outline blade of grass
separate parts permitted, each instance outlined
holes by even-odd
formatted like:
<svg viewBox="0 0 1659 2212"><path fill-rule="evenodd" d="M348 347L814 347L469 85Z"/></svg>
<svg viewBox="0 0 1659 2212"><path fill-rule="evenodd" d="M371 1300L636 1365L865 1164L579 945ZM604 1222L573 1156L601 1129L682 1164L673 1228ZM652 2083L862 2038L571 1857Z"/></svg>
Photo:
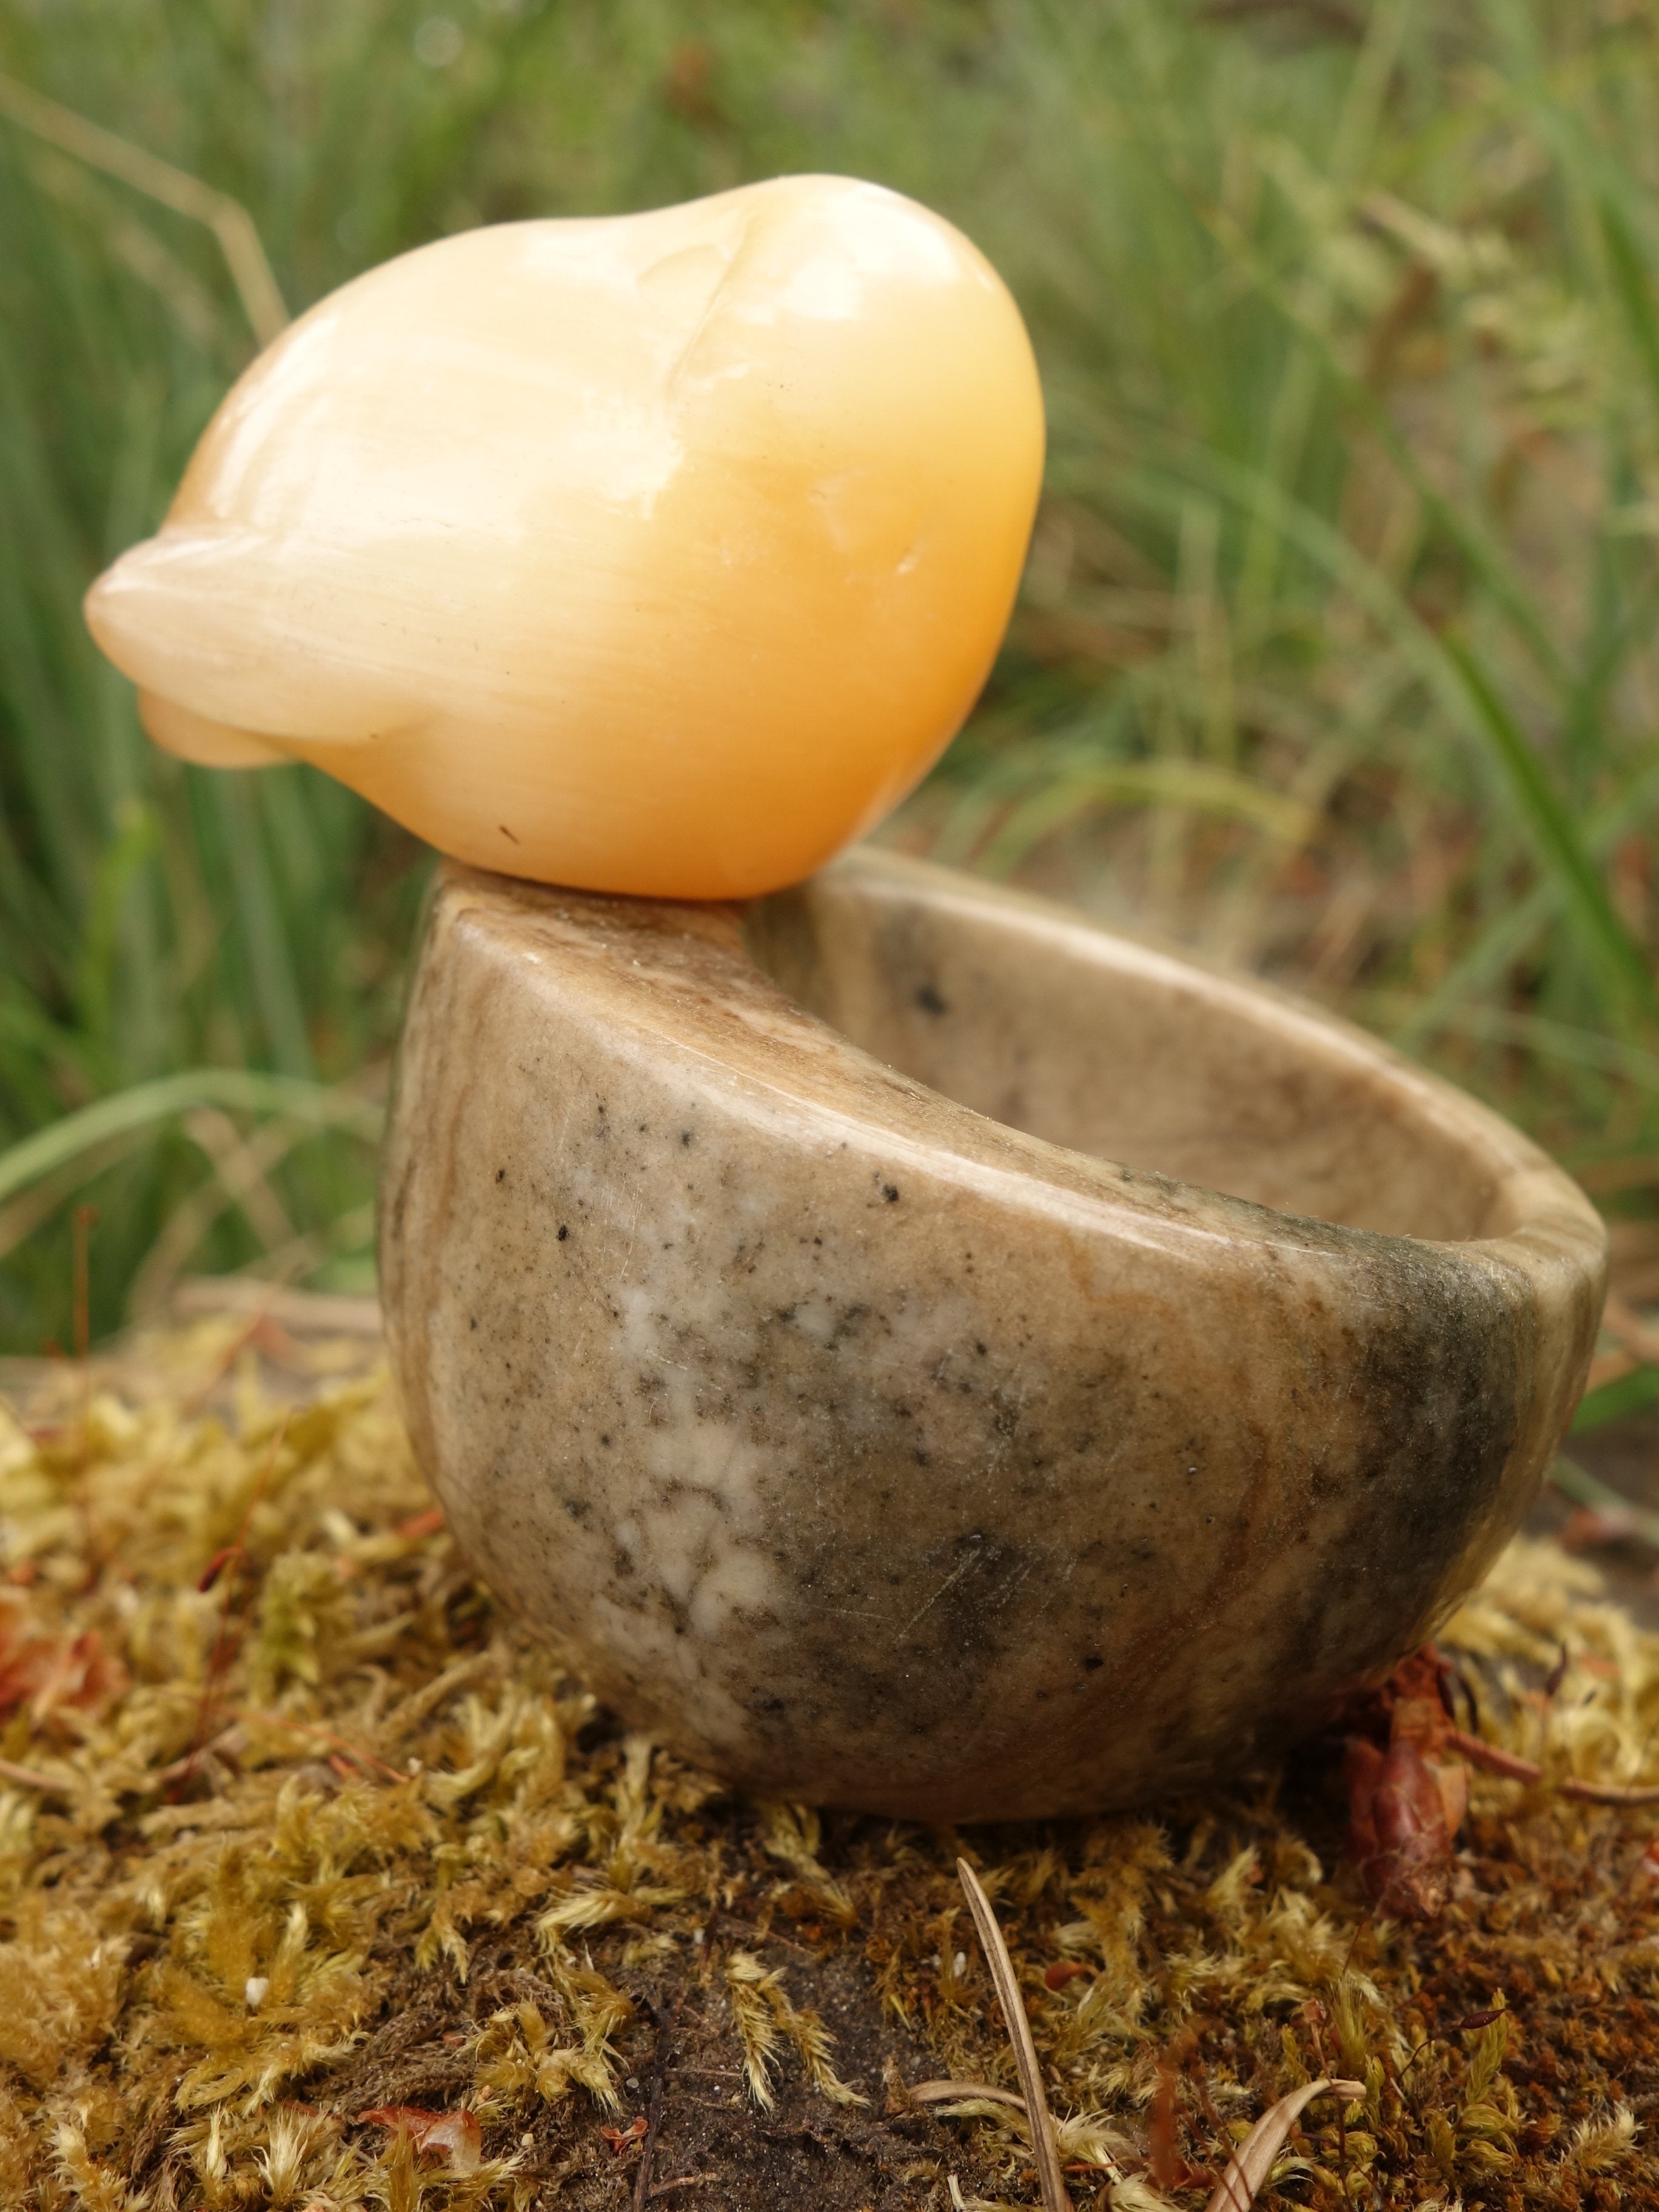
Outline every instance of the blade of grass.
<svg viewBox="0 0 1659 2212"><path fill-rule="evenodd" d="M1477 1041L1512 1046L1533 1056L1599 1073L1659 1097L1659 1054L1613 1036L1500 1006L1466 1006L1444 1009L1431 1034L1460 1036ZM1391 994L1377 993L1364 1003L1364 1010L1385 1028L1398 1019L1399 1000Z"/></svg>
<svg viewBox="0 0 1659 2212"><path fill-rule="evenodd" d="M1246 823L1278 844L1292 846L1306 842L1317 823L1313 811L1235 772L1205 763L1177 758L1097 763L1061 772L1042 790L1019 805L980 851L975 866L991 876L1007 872L1040 840L1066 822L1102 805L1137 805L1186 808Z"/></svg>
<svg viewBox="0 0 1659 2212"><path fill-rule="evenodd" d="M261 346L270 343L287 326L289 316L257 228L246 209L232 198L0 72L0 113L19 126L178 212L207 225L219 242L250 324Z"/></svg>
<svg viewBox="0 0 1659 2212"><path fill-rule="evenodd" d="M1386 0L1373 8L1345 94L1325 171L1344 199L1364 172L1371 155L1389 87L1414 9L1414 0ZM1332 356L1324 320L1328 287L1310 264L1300 279L1297 337L1274 406L1263 471L1291 489L1301 473L1315 415L1319 376L1328 370ZM1265 508L1254 514L1239 579L1241 620L1254 628L1273 589L1280 543Z"/></svg>
<svg viewBox="0 0 1659 2212"><path fill-rule="evenodd" d="M819 10L811 41L769 0L734 0L701 27L717 121L690 118L663 95L681 31L662 10L471 10L453 68L422 67L398 11L342 0L314 37L255 42L242 13L63 0L0 23L0 67L243 204L300 301L404 246L477 220L652 206L782 169L854 169L932 199L981 241L1015 286L1042 358L1066 553L1042 605L1112 627L1100 595L1126 585L1168 602L1138 667L1042 657L1016 641L928 802L971 849L1066 769L1143 759L1231 765L1278 793L1328 799L1303 769L1364 695L1389 696L1331 785L1316 862L1284 880L1253 844L1265 890L1252 944L1289 979L1322 879L1376 882L1363 973L1397 1012L1437 975L1469 1012L1445 1033L1486 1036L1471 1075L1559 1141L1587 1142L1617 1106L1622 1144L1659 1144L1659 1119L1628 1023L1597 1037L1607 980L1457 671L1399 614L1469 623L1486 676L1519 729L1546 729L1543 767L1595 869L1607 855L1591 802L1622 790L1647 762L1653 696L1652 341L1643 330L1659 19L1519 5L1540 37L1509 59L1495 12L1419 9L1343 165L1332 140L1355 81L1352 48L1285 51L1250 22L1224 29L1149 3L1079 9L1039 0L966 10L920 0L898 34L878 9ZM308 771L261 783L233 824L210 778L149 756L123 686L100 672L79 623L78 597L99 564L157 521L199 428L246 356L243 313L212 233L118 179L63 190L75 156L0 125L0 509L27 522L0 538L0 1146L86 1099L175 1068L235 1061L339 1073L388 1046L411 904L409 851ZM164 1123L100 1178L94 1301L106 1316L198 1176L191 1153ZM1349 213L1377 191L1508 255L1477 328L1444 284L1413 306L1407 269ZM369 1162L357 1136L323 1133L273 1171L281 1204L307 1237L366 1203ZM67 1332L68 1213L16 1249L0 1278L0 1328L21 1343ZM1273 497L1291 498L1396 593L1394 614L1282 532ZM1220 497L1217 473L1261 461L1298 349L1310 393L1265 490ZM1220 928L1241 840L1193 838L1170 868ZM1651 833L1639 817L1620 857L1619 919L1640 915ZM131 801L152 811L157 846L126 882L112 861ZM258 1243L228 1211L191 1265L249 1266ZM1251 531L1273 550L1265 604L1246 620L1237 580ZM1385 358L1371 343L1395 309L1365 287L1368 252L1408 309ZM1255 155L1269 139L1287 148L1315 188L1299 200ZM1146 817L1109 827L1132 896ZM1200 561L1182 560L1181 514L1213 514ZM1129 465L1171 479L1162 508L1124 487ZM135 258L122 226L131 205L150 237ZM1076 754L1045 748L1087 720Z"/></svg>
<svg viewBox="0 0 1659 2212"><path fill-rule="evenodd" d="M251 986L250 997L261 1021L265 1049L285 1074L308 1078L314 1070L293 943L268 836L264 784L278 769L216 774L209 787L223 839L240 945Z"/></svg>
<svg viewBox="0 0 1659 2212"><path fill-rule="evenodd" d="M1295 302L1237 231L1223 222L1216 227L1216 238L1268 301L1316 355L1336 393L1361 416L1421 501L1435 525L1463 555L1554 690L1566 691L1571 681L1569 669L1543 616L1501 548L1472 515L1449 499L1432 481L1376 393L1340 361L1327 333Z"/></svg>
<svg viewBox="0 0 1659 2212"><path fill-rule="evenodd" d="M199 1105L216 1106L233 1112L279 1115L316 1126L338 1128L368 1141L377 1140L384 1123L383 1109L352 1094L306 1080L234 1068L199 1068L130 1087L82 1109L0 1152L0 1204L32 1183L121 1136L170 1121Z"/></svg>
<svg viewBox="0 0 1659 2212"><path fill-rule="evenodd" d="M1659 1370L1643 1367L1586 1393L1576 1411L1568 1433L1572 1436L1589 1434L1613 1421L1646 1411L1659 1400ZM1611 1504L1613 1494L1604 1499L1572 1491L1565 1481L1559 1479L1556 1485L1583 1504Z"/></svg>
<svg viewBox="0 0 1659 2212"><path fill-rule="evenodd" d="M1468 644L1449 635L1439 641L1441 648L1460 676L1506 775L1534 841L1562 888L1565 904L1577 925L1587 952L1603 977L1611 1005L1623 1009L1635 1029L1650 1030L1659 1011L1650 964L1617 914L1570 813L1553 786L1537 750L1519 728Z"/></svg>
<svg viewBox="0 0 1659 2212"><path fill-rule="evenodd" d="M1521 901L1500 912L1441 980L1390 1035L1401 1050L1413 1050L1463 1002L1496 980L1526 953L1559 912L1563 892L1559 879L1551 874L1533 886ZM1633 778L1625 793L1591 816L1584 832L1584 844L1592 860L1601 858L1614 841L1647 817L1659 795L1659 763L1652 763Z"/></svg>
<svg viewBox="0 0 1659 2212"><path fill-rule="evenodd" d="M1659 1005L1645 957L1615 913L1568 810L1553 788L1535 749L1523 737L1467 644L1435 635L1382 574L1323 520L1260 476L1207 454L1188 457L1201 472L1248 507L1267 504L1286 533L1379 624L1463 727L1476 737L1501 769L1519 818L1543 866L1558 881L1565 908L1608 994L1609 1012L1641 1030L1651 1025ZM1125 479L1162 505L1173 493L1153 472L1141 469Z"/></svg>
<svg viewBox="0 0 1659 2212"><path fill-rule="evenodd" d="M1654 306L1654 275L1647 264L1623 210L1609 197L1601 198L1599 212L1617 295L1650 388L1656 412L1659 416L1659 316Z"/></svg>
<svg viewBox="0 0 1659 2212"><path fill-rule="evenodd" d="M1483 0L1483 13L1493 27L1513 76L1516 95L1534 116L1560 169L1595 220L1605 250L1615 300L1649 386L1656 416L1659 416L1659 315L1654 305L1654 276L1643 253L1629 210L1633 200L1646 204L1648 191L1632 191L1632 179L1623 173L1555 88L1535 13L1523 0Z"/></svg>

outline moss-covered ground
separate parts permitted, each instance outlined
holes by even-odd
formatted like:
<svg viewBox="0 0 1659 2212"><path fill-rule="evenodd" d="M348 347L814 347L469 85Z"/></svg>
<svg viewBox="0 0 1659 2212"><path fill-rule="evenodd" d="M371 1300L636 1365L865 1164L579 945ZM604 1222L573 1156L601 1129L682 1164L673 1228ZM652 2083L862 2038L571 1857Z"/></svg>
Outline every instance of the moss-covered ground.
<svg viewBox="0 0 1659 2212"><path fill-rule="evenodd" d="M1286 2147L1267 2201L1313 2206L1596 2206L1659 2203L1659 1967L1652 1811L1603 1809L1478 1774L1445 1915L1430 1926L1380 1922L1345 1863L1340 1744L1314 1742L1290 1764L1134 1816L950 1833L741 1799L616 1723L469 1577L413 1467L373 1341L330 1343L266 1320L220 1317L125 1346L94 1367L10 1371L15 1419L0 1419L0 2203L24 2208L489 2206L857 2212L1037 2201L1021 2114L987 2100L918 2103L915 2087L943 2078L1008 2090L1014 2063L954 1869L959 1851L981 1870L1015 1958L1079 2206L1203 2205L1233 2142L1284 2090L1326 2069L1365 2081L1364 2104L1315 2103ZM1447 1635L1490 1739L1564 1772L1631 1779L1659 1717L1659 1643L1553 1540L1522 1539Z"/></svg>

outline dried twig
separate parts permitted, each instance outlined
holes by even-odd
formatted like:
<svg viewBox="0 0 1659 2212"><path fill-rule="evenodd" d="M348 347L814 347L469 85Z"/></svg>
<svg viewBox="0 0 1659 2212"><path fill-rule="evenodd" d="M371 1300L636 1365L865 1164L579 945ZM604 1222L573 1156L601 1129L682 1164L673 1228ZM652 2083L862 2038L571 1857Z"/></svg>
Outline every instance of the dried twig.
<svg viewBox="0 0 1659 2212"><path fill-rule="evenodd" d="M46 1795L67 1799L73 1795L73 1784L7 1759L0 1758L0 1780Z"/></svg>
<svg viewBox="0 0 1659 2212"><path fill-rule="evenodd" d="M264 1310L254 1313L214 1363L205 1380L200 1383L195 1392L185 1400L182 1409L186 1418L193 1417L204 1408L226 1376L268 1324L269 1316Z"/></svg>
<svg viewBox="0 0 1659 2212"><path fill-rule="evenodd" d="M1284 2143L1304 2107L1319 2097L1329 2094L1351 2102L1365 2095L1364 2083L1322 2076L1281 2098L1259 2120L1243 2142L1235 2149L1206 2208L1206 2212L1249 2212Z"/></svg>
<svg viewBox="0 0 1659 2212"><path fill-rule="evenodd" d="M322 1741L364 1769L377 1771L393 1783L404 1785L413 1778L330 1729L301 1722L278 1713L221 1705L214 1709L249 1727L265 1727Z"/></svg>
<svg viewBox="0 0 1659 2212"><path fill-rule="evenodd" d="M1640 1505L1564 1455L1558 1456L1549 1477L1554 1489L1577 1506L1600 1516L1608 1534L1630 1536L1654 1549L1659 1550L1659 1515Z"/></svg>
<svg viewBox="0 0 1659 2212"><path fill-rule="evenodd" d="M1542 1765L1486 1742L1484 1739L1453 1727L1446 1731L1445 1741L1469 1762L1501 1777L1534 1786L1545 1778ZM1556 1794L1576 1801L1613 1806L1636 1806L1659 1803L1659 1784L1623 1784L1598 1783L1568 1775L1553 1784Z"/></svg>
<svg viewBox="0 0 1659 2212"><path fill-rule="evenodd" d="M272 1117L245 1137L235 1123L222 1109L204 1105L184 1116L183 1128L206 1156L213 1172L173 1211L134 1275L126 1297L129 1314L143 1318L161 1312L182 1271L213 1224L230 1207L241 1206L267 1252L293 1240L296 1231L267 1179L271 1170L313 1131L306 1123L291 1118Z"/></svg>
<svg viewBox="0 0 1659 2212"><path fill-rule="evenodd" d="M957 1866L1003 2012L1023 2088L1044 2212L1072 2212L1071 2200L1063 2181L1054 2122L1047 2102L1036 2051L1012 1959L985 1891L967 1860L958 1857Z"/></svg>
<svg viewBox="0 0 1659 2212"><path fill-rule="evenodd" d="M661 2120L668 2048L679 2001L675 1998L658 2017L658 2030L650 2093L647 2124L634 2190L634 2212L642 2212L648 2196L652 2194L651 2180L656 2143Z"/></svg>
<svg viewBox="0 0 1659 2212"><path fill-rule="evenodd" d="M88 1203L76 1206L72 1212L74 1340L76 1358L85 1367L90 1352L90 1243L91 1231L100 1218L98 1209Z"/></svg>
<svg viewBox="0 0 1659 2212"><path fill-rule="evenodd" d="M246 1731L239 1722L233 1722L210 1741L196 1747L151 1774L149 1786L164 1790L190 1773L199 1761L246 1747Z"/></svg>
<svg viewBox="0 0 1659 2212"><path fill-rule="evenodd" d="M289 1290L268 1279L245 1275L183 1277L173 1286L167 1303L169 1317L179 1322L242 1315L261 1323L268 1320L288 1330L376 1340L383 1332L383 1315L374 1297Z"/></svg>
<svg viewBox="0 0 1659 2212"><path fill-rule="evenodd" d="M1027 2114L1026 2100L1017 2094L998 2087L965 2081L934 2080L908 2087L908 2095L921 2103L943 2103L973 2100L988 2101L1006 2106L1024 2115Z"/></svg>
<svg viewBox="0 0 1659 2212"><path fill-rule="evenodd" d="M1580 1802L1614 1807L1637 1807L1659 1803L1659 1784L1628 1785L1595 1783L1569 1776L1554 1784L1558 1795Z"/></svg>
<svg viewBox="0 0 1659 2212"><path fill-rule="evenodd" d="M1616 1290L1610 1291L1603 1309L1602 1327L1611 1337L1641 1365L1659 1366L1659 1328Z"/></svg>
<svg viewBox="0 0 1659 2212"><path fill-rule="evenodd" d="M183 1766L167 1789L174 1802L182 1799L191 1779L206 1736L209 1717L231 1656L228 1641L230 1613L240 1571L245 1561L246 1544L254 1513L262 1498L289 1427L291 1412L283 1413L242 1518L237 1538L223 1562L224 1591L218 1625L204 1681L195 1729Z"/></svg>

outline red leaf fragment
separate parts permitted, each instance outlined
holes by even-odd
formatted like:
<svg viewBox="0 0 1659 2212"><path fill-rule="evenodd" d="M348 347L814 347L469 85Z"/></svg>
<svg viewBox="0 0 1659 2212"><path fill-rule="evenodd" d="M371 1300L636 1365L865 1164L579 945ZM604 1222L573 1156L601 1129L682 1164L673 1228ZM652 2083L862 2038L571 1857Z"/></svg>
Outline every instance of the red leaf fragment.
<svg viewBox="0 0 1659 2212"><path fill-rule="evenodd" d="M1558 1540L1569 1553L1610 1547L1628 1540L1636 1533L1636 1515L1632 1509L1607 1509L1581 1506L1573 1510L1559 1533Z"/></svg>
<svg viewBox="0 0 1659 2212"><path fill-rule="evenodd" d="M1075 1978L1089 1974L1092 1971L1085 1962L1061 1959L1054 1962L1045 1971L1043 1979L1046 1988L1052 1992L1059 1991Z"/></svg>
<svg viewBox="0 0 1659 2212"><path fill-rule="evenodd" d="M1359 1736L1350 1740L1346 1761L1350 1820L1348 1849L1368 1893L1390 1917L1430 1921L1442 1913L1450 1893L1453 1840L1468 1808L1467 1774L1460 1764L1430 1759L1449 1731L1438 1702L1401 1698L1394 1704L1387 1751Z"/></svg>
<svg viewBox="0 0 1659 2212"><path fill-rule="evenodd" d="M477 2172L482 2156L482 2135L477 2116L464 2108L447 2112L401 2106L371 2108L358 2114L358 2124L374 2124L409 2134L417 2154L447 2156L452 2173L460 2177Z"/></svg>
<svg viewBox="0 0 1659 2212"><path fill-rule="evenodd" d="M609 2144L613 2154L621 2154L635 2142L642 2139L647 2131L647 2124L644 2115L639 2115L624 2130L611 2126L602 2126L599 2132Z"/></svg>
<svg viewBox="0 0 1659 2212"><path fill-rule="evenodd" d="M22 1604L0 1604L0 1719L27 1705L37 1724L59 1707L90 1711L100 1709L125 1688L125 1670L104 1648L98 1630L86 1630L71 1638L41 1634L34 1629Z"/></svg>
<svg viewBox="0 0 1659 2212"><path fill-rule="evenodd" d="M1157 2187L1163 2191L1187 2187L1196 2177L1177 2148L1176 2104L1176 2075L1174 2066L1165 2063L1159 2068L1158 2084L1153 2102L1149 2134L1149 2167Z"/></svg>

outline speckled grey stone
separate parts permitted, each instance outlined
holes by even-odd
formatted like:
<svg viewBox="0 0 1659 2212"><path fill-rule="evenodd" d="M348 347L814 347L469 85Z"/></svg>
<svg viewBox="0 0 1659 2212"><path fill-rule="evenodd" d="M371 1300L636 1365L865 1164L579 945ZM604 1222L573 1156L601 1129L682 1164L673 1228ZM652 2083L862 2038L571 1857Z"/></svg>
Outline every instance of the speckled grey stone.
<svg viewBox="0 0 1659 2212"><path fill-rule="evenodd" d="M447 866L430 915L402 1049L382 1199L381 1286L415 1448L471 1560L626 1718L760 1793L951 1821L1120 1805L1200 1779L1285 1736L1432 1631L1523 1517L1582 1387L1604 1287L1604 1237L1589 1201L1539 1152L1486 1109L1307 1006L963 878L867 851L746 912L569 895Z"/></svg>

